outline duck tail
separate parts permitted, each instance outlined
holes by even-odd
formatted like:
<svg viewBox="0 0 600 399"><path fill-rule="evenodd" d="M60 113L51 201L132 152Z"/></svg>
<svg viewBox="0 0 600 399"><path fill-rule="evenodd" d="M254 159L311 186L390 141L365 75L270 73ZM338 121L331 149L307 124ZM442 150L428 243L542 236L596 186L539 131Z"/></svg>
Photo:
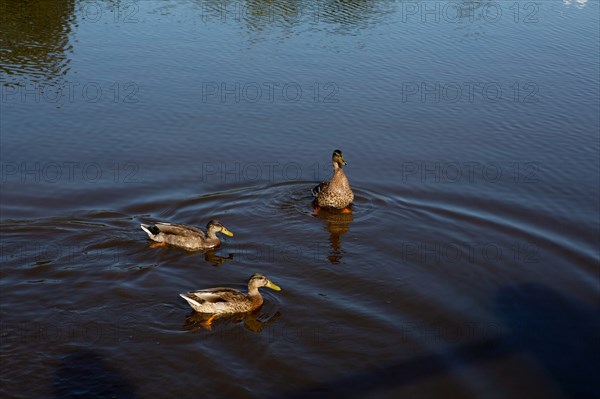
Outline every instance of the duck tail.
<svg viewBox="0 0 600 399"><path fill-rule="evenodd" d="M313 195L313 196L317 197L318 195L321 191L323 187L324 183L320 183L311 190Z"/></svg>
<svg viewBox="0 0 600 399"><path fill-rule="evenodd" d="M143 230L147 233L150 238L154 238L160 231L155 225L151 225L141 224L140 226L142 230Z"/></svg>
<svg viewBox="0 0 600 399"><path fill-rule="evenodd" d="M180 294L180 298L181 297L187 301L189 305L193 307L193 308L200 307L200 303L190 297L186 294Z"/></svg>

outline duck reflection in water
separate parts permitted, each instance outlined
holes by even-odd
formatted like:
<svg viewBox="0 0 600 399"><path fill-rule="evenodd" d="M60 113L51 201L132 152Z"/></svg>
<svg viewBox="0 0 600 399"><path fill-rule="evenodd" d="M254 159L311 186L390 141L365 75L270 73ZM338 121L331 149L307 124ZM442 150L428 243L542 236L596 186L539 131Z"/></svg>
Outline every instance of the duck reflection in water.
<svg viewBox="0 0 600 399"><path fill-rule="evenodd" d="M248 330L255 333L261 333L264 328L270 324L274 323L281 315L278 311L272 314L264 313L261 309L257 309L252 312L233 314L212 315L193 311L187 317L184 326L185 329L194 332L202 330L212 330L212 326L215 321L220 320L224 323L239 324L237 323L243 322L243 326Z"/></svg>
<svg viewBox="0 0 600 399"><path fill-rule="evenodd" d="M332 264L340 264L342 260L342 256L343 252L341 242L341 237L349 231L349 226L353 219L351 208L345 208L343 211L339 210L319 208L314 208L313 215L326 222L326 228L329 233L330 251L327 257L328 261Z"/></svg>
<svg viewBox="0 0 600 399"><path fill-rule="evenodd" d="M217 267L230 260L234 260L234 254L232 253L228 253L230 254L226 257L216 254L215 250L209 250L204 252L204 257L205 261L212 264L212 266L213 266Z"/></svg>
<svg viewBox="0 0 600 399"><path fill-rule="evenodd" d="M228 261L234 260L234 253L230 253L226 256L223 256L217 253L217 250L209 249L210 250L199 251L203 256L205 261L215 267L217 267L223 264ZM198 256L198 253L189 253L188 256ZM149 247L153 247L150 244Z"/></svg>

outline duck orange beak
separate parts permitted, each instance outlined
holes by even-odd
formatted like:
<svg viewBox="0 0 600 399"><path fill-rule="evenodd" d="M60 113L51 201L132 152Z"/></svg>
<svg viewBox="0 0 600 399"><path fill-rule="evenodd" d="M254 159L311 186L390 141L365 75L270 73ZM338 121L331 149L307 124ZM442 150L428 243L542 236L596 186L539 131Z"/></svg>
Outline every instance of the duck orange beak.
<svg viewBox="0 0 600 399"><path fill-rule="evenodd" d="M234 234L224 227L223 227L221 231L221 233L227 236L232 237L234 236Z"/></svg>
<svg viewBox="0 0 600 399"><path fill-rule="evenodd" d="M270 281L269 280L266 286L267 287L276 291L281 291L281 288L275 284Z"/></svg>

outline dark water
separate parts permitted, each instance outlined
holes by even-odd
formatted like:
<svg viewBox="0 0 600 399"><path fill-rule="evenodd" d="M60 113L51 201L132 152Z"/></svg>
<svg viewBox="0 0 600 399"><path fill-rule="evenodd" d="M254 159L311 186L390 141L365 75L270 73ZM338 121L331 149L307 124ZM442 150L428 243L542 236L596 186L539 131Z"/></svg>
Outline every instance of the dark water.
<svg viewBox="0 0 600 399"><path fill-rule="evenodd" d="M431 398L436 397L599 397L600 387L593 371L600 366L599 199L599 1L484 2L304 1L0 1L0 7L1 148L1 295L2 397L273 397ZM209 332L178 294L189 290L224 285L241 288L251 273L263 272L284 289L278 293L265 289L265 305L254 314L217 320ZM138 224L156 219L202 225L215 217L236 234L214 252L190 253L173 248L151 248ZM343 149L356 199L352 215L312 215L310 187L330 175L329 157L334 148Z"/></svg>

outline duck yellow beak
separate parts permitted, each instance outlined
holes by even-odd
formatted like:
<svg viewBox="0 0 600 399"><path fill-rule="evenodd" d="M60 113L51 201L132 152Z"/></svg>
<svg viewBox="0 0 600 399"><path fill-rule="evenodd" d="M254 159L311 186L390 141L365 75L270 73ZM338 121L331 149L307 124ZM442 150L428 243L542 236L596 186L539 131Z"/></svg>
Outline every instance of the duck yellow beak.
<svg viewBox="0 0 600 399"><path fill-rule="evenodd" d="M269 280L266 286L267 287L276 291L281 291L281 288L275 284L270 281Z"/></svg>
<svg viewBox="0 0 600 399"><path fill-rule="evenodd" d="M344 157L340 157L340 162L338 162L342 165L347 165L347 164L343 158Z"/></svg>
<svg viewBox="0 0 600 399"><path fill-rule="evenodd" d="M224 227L223 227L221 231L221 233L230 237L233 237L234 235L234 234Z"/></svg>

